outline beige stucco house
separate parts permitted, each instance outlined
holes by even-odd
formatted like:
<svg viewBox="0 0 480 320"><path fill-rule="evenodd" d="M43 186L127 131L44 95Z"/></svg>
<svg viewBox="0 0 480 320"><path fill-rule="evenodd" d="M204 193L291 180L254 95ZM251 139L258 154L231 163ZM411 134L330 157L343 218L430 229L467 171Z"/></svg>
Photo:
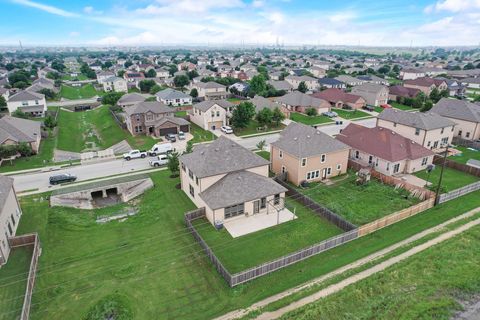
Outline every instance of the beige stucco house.
<svg viewBox="0 0 480 320"><path fill-rule="evenodd" d="M104 91L109 92L113 91L116 92L128 92L127 81L124 79L119 77L114 76L103 79L102 83Z"/></svg>
<svg viewBox="0 0 480 320"><path fill-rule="evenodd" d="M204 82L192 83L189 90L196 89L198 93L198 99L203 100L219 100L228 98L228 93L225 86L215 82L211 81L209 82Z"/></svg>
<svg viewBox="0 0 480 320"><path fill-rule="evenodd" d="M0 175L0 266L7 262L10 252L10 248L8 239L15 236L19 223L22 212L14 190L13 182L13 178Z"/></svg>
<svg viewBox="0 0 480 320"><path fill-rule="evenodd" d="M211 101L209 100L194 104L191 110L189 110L190 121L196 124L205 130L213 130L220 129L221 126L228 125L228 118L232 111L235 105L226 100L219 100Z"/></svg>
<svg viewBox="0 0 480 320"><path fill-rule="evenodd" d="M379 106L388 102L388 98L389 92L388 87L379 84L369 83L365 83L360 85L359 85L352 88L351 93L360 96L365 99L366 103L373 106Z"/></svg>
<svg viewBox="0 0 480 320"><path fill-rule="evenodd" d="M445 118L449 119L456 123L454 131L454 136L469 140L480 140L480 105L464 100L442 98L431 110L432 113L438 114Z"/></svg>
<svg viewBox="0 0 480 320"><path fill-rule="evenodd" d="M207 218L213 225L240 220L247 219L252 216L266 214L274 212L272 207L283 208L286 189L268 177L269 167L268 161L241 146L228 138L222 136L210 144L196 145L192 153L184 154L180 157L180 168L181 188L199 209L204 206Z"/></svg>
<svg viewBox="0 0 480 320"><path fill-rule="evenodd" d="M43 117L47 109L47 105L46 100L44 95L33 91L21 90L14 94L9 96L7 103L8 110L10 114L14 113L17 109L31 116L36 117Z"/></svg>
<svg viewBox="0 0 480 320"><path fill-rule="evenodd" d="M287 179L294 184L297 185L304 181L314 182L333 177L346 173L347 169L349 151L349 147L343 143L312 127L302 124L293 122L283 130L279 139L271 144L270 161L271 159L271 170L276 174L287 173Z"/></svg>
<svg viewBox="0 0 480 320"><path fill-rule="evenodd" d="M301 82L305 83L309 91L311 91L319 89L320 85L319 84L318 79L308 76L298 76L290 75L286 77L285 76L285 81L287 81L294 89L298 89L299 86Z"/></svg>
<svg viewBox="0 0 480 320"><path fill-rule="evenodd" d="M434 154L432 151L413 141L387 128L379 127L369 128L351 123L335 138L346 144L350 147L350 158L355 161L363 165L368 166L383 174L388 175L410 174L425 169L433 162Z"/></svg>
<svg viewBox="0 0 480 320"><path fill-rule="evenodd" d="M437 152L443 150L452 140L456 123L451 120L434 113L410 112L389 108L378 115L376 125L382 127L387 128L403 136L412 140L428 149L433 150Z"/></svg>
<svg viewBox="0 0 480 320"><path fill-rule="evenodd" d="M41 138L41 122L36 121L8 116L4 116L4 117L0 119L0 145L17 145L21 143L25 143L29 145L34 152L37 153L39 149Z"/></svg>

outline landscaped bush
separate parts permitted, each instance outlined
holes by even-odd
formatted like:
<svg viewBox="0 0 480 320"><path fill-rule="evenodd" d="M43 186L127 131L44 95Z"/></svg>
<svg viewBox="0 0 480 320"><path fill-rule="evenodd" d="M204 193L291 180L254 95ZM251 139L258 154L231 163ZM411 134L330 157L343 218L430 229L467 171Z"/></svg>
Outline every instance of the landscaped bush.
<svg viewBox="0 0 480 320"><path fill-rule="evenodd" d="M314 108L310 108L306 109L305 113L309 116L316 116L317 114L317 110Z"/></svg>
<svg viewBox="0 0 480 320"><path fill-rule="evenodd" d="M14 155L19 154L22 156L30 156L34 153L31 147L26 143L21 143L17 145L4 145L0 146L0 157L1 159L8 158Z"/></svg>
<svg viewBox="0 0 480 320"><path fill-rule="evenodd" d="M103 298L94 305L83 319L86 320L104 320L108 319L121 320L128 320L133 319L133 313L131 309L127 298L119 294L113 294Z"/></svg>

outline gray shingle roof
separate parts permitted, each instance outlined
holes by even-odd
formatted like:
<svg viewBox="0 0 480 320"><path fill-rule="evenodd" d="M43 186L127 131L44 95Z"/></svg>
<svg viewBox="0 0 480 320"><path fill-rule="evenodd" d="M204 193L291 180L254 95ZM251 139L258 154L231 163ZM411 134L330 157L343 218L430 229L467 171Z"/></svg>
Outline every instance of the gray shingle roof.
<svg viewBox="0 0 480 320"><path fill-rule="evenodd" d="M167 100L176 99L181 99L190 98L190 96L180 91L169 88L166 89L158 92L155 95L161 99Z"/></svg>
<svg viewBox="0 0 480 320"><path fill-rule="evenodd" d="M200 82L195 84L194 86L196 86L200 88L210 89L215 88L225 88L227 87L216 82L210 81L208 82Z"/></svg>
<svg viewBox="0 0 480 320"><path fill-rule="evenodd" d="M391 108L388 109L384 109L378 116L379 119L385 120L396 123L402 124L408 126L425 130L429 130L442 128L455 125L455 122L452 121L437 114L430 112L426 113L420 112L409 112Z"/></svg>
<svg viewBox="0 0 480 320"><path fill-rule="evenodd" d="M142 114L148 112L156 113L156 114L160 113L164 113L173 112L174 110L161 102L155 101L149 102L143 101L145 102L139 102L131 106L126 106L125 111L127 115L138 114Z"/></svg>
<svg viewBox="0 0 480 320"><path fill-rule="evenodd" d="M431 110L431 112L436 113L442 116L451 118L473 122L480 122L480 105L476 104L463 100L452 99L446 98L442 98Z"/></svg>
<svg viewBox="0 0 480 320"><path fill-rule="evenodd" d="M122 96L118 101L117 104L121 105L126 103L130 103L139 102L145 101L146 98L142 95L137 93L130 93L132 94L127 94Z"/></svg>
<svg viewBox="0 0 480 320"><path fill-rule="evenodd" d="M322 103L326 100L319 99L303 93L299 91L293 91L283 96L275 98L275 101L288 105L292 106L311 107L318 107L322 105Z"/></svg>
<svg viewBox="0 0 480 320"><path fill-rule="evenodd" d="M235 105L234 104L226 100L205 100L207 101L203 101L192 106L195 108L204 112L211 108L215 104L225 109L229 108L227 107L232 107Z"/></svg>
<svg viewBox="0 0 480 320"><path fill-rule="evenodd" d="M258 174L247 171L241 171L228 174L199 195L211 209L215 209L224 208L233 205L258 199L287 191L287 189L269 178Z"/></svg>
<svg viewBox="0 0 480 320"><path fill-rule="evenodd" d="M290 154L298 158L302 158L314 156L342 150L349 149L347 145L312 127L302 124L293 122L286 127L282 132L280 138L271 144Z"/></svg>
<svg viewBox="0 0 480 320"><path fill-rule="evenodd" d="M17 142L33 142L37 140L37 136L40 136L41 132L41 123L37 121L30 120L17 118L9 116L4 116L0 121L0 144L7 140L11 140Z"/></svg>
<svg viewBox="0 0 480 320"><path fill-rule="evenodd" d="M0 208L3 208L10 191L12 189L13 185L14 179L3 175L0 175Z"/></svg>
<svg viewBox="0 0 480 320"><path fill-rule="evenodd" d="M258 95L253 98L247 101L250 102L255 106L256 110L257 113L264 109L265 108L267 108L273 111L275 108L279 108L279 110L282 106L280 104Z"/></svg>
<svg viewBox="0 0 480 320"><path fill-rule="evenodd" d="M261 166L268 165L268 161L248 150L242 146L226 137L222 136L210 144L203 146L199 148L195 147L192 153L182 155L179 160L187 166L196 176L200 178L233 172Z"/></svg>
<svg viewBox="0 0 480 320"><path fill-rule="evenodd" d="M175 124L180 126L183 125L189 125L190 123L186 120L182 118L178 117L164 117L160 119L155 126L157 127L162 125L166 122L171 122Z"/></svg>
<svg viewBox="0 0 480 320"><path fill-rule="evenodd" d="M44 97L44 95L31 91L22 90L13 95L9 97L8 101L11 102L25 101L32 100L42 100Z"/></svg>

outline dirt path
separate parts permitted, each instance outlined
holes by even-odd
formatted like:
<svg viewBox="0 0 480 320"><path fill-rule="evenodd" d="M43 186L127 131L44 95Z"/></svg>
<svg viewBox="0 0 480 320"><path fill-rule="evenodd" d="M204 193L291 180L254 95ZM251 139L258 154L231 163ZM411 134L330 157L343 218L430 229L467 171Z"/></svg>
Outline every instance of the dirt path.
<svg viewBox="0 0 480 320"><path fill-rule="evenodd" d="M255 319L264 320L277 319L286 313L292 311L322 298L326 297L362 280L406 259L431 247L452 238L473 227L480 225L480 218L454 229L454 230L446 232L435 238L417 246L405 252L380 263L366 270L360 272L335 284L330 286L304 298L292 303L289 305L272 312L265 312Z"/></svg>
<svg viewBox="0 0 480 320"><path fill-rule="evenodd" d="M434 227L425 230L397 243L358 260L350 264L344 266L329 273L298 286L287 290L267 298L256 303L247 308L235 310L214 319L217 320L230 320L240 318L251 312L259 309L279 300L317 284L321 283L328 279L332 278L349 270L357 268L385 255L401 247L416 241L430 234L437 232L446 226L455 222L472 216L480 212L480 208L475 209L448 220Z"/></svg>

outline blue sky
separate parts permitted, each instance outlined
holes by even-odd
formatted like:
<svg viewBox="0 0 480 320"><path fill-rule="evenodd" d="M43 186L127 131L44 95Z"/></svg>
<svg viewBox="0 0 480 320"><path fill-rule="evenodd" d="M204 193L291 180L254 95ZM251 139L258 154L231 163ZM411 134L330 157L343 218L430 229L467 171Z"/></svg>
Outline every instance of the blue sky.
<svg viewBox="0 0 480 320"><path fill-rule="evenodd" d="M476 45L480 45L480 0L390 0L374 1L360 0L352 1L320 0L316 1L294 0L106 0L99 1L18 0L0 0L0 45L17 44L20 39L24 45L137 45L186 44L227 44L231 43L270 44L278 41L287 45L309 44L332 45L360 45L373 46Z"/></svg>

